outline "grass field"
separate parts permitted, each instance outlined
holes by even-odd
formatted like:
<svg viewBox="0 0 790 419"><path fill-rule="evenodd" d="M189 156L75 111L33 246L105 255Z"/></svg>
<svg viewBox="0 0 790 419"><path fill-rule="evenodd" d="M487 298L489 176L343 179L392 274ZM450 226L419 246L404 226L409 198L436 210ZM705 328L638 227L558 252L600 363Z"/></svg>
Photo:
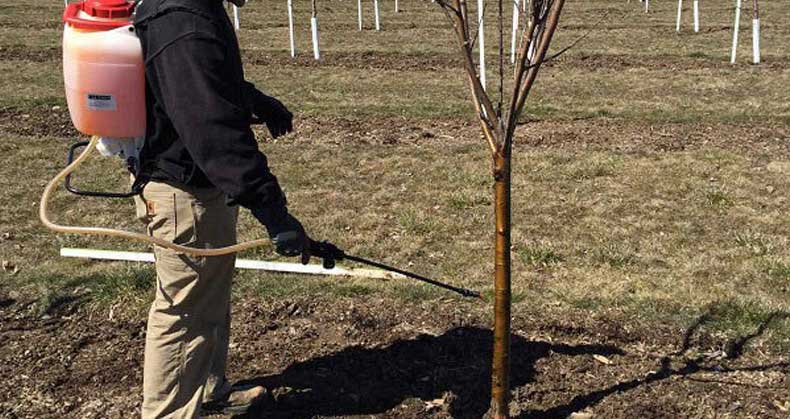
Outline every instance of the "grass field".
<svg viewBox="0 0 790 419"><path fill-rule="evenodd" d="M677 1L653 1L647 15L638 2L568 0L553 49L587 38L542 71L517 134L514 162L514 323L525 357L514 354L514 412L525 417L564 417L579 410L607 417L785 417L790 409L790 248L790 100L789 3L762 2L763 64L750 66L750 11L745 9L738 64L729 65L732 11L730 1L703 2L701 33L692 33L689 3L680 35L673 30ZM405 0L396 15L392 2L382 2L382 32L372 31L372 5L365 3L365 31L356 31L356 1L319 1L322 60L314 63L309 42L309 1L295 1L298 58L289 59L285 2L254 1L242 10L240 37L248 79L288 104L296 116L296 133L274 142L258 129L260 143L289 197L290 206L315 238L330 240L354 253L490 294L492 287L492 183L485 145L476 126L448 24L434 3ZM57 257L60 246L144 250L142 245L103 239L56 235L44 229L37 218L38 199L45 183L63 166L67 146L77 138L66 113L60 67L61 2L36 0L31 4L0 3L0 187L4 211L0 212L0 301L0 373L15 378L0 386L0 416L132 416L139 406L141 325L153 288L152 267L138 264L78 261ZM350 280L239 271L234 296L241 325L234 336L233 372L240 378L258 375L322 382L324 376L287 375L302 362L343 363L349 348L390 348L426 333L436 339L427 347L453 354L454 330L460 326L485 355L491 306L459 300L440 290L405 281ZM334 382L313 385L327 394L320 402L342 406L281 414L287 417L378 415L382 417L479 416L486 403L488 358L473 357L477 381L457 390L456 365L438 364L431 390L400 390L399 384L370 384L388 398L361 392L362 402L333 393ZM75 198L62 192L52 207L62 222L138 229L130 202ZM126 188L126 176L115 161L95 158L76 180L96 188ZM262 237L263 231L244 213L240 230L243 239ZM414 367L386 350L370 356L372 369L380 355L405 372ZM106 362L130 378L114 383ZM241 256L275 259L266 249ZM445 406L426 410L425 403L439 397ZM591 359L592 352L610 357L613 365ZM493 54L493 18L487 40ZM598 343L618 350L589 349ZM264 336L271 321L279 326ZM425 348L409 346L412 356ZM342 340L326 330L341 330Z"/></svg>

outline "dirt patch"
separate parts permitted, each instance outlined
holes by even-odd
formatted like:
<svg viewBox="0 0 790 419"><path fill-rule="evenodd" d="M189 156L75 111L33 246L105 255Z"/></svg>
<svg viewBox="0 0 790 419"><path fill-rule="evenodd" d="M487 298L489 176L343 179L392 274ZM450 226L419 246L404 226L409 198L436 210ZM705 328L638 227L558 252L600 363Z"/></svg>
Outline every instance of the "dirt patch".
<svg viewBox="0 0 790 419"><path fill-rule="evenodd" d="M780 123L745 124L635 123L614 119L597 118L593 119L532 121L521 125L516 130L516 147L535 149L563 149L579 151L612 151L622 153L668 152L686 151L713 148L736 151L745 155L763 155L790 156L790 127ZM282 140L297 143L362 144L388 145L395 144L484 143L479 128L472 120L458 119L432 120L388 117L345 118L333 117L296 118L296 133ZM43 137L74 138L80 135L72 126L67 109L63 106L41 106L27 108L0 107L0 130L17 135ZM264 126L254 126L259 139L269 138Z"/></svg>
<svg viewBox="0 0 790 419"><path fill-rule="evenodd" d="M0 131L6 133L24 136L47 137L62 137L73 138L80 135L73 127L67 108L61 105L41 105L34 107L26 108L8 107L0 108Z"/></svg>
<svg viewBox="0 0 790 419"><path fill-rule="evenodd" d="M438 71L450 68L460 68L461 62L456 56L451 54L410 55L385 54L374 52L341 52L331 51L322 53L321 60L317 61L310 56L303 54L293 58L281 53L277 54L250 50L243 50L244 62L250 65L265 66L338 67L352 69L386 70L393 71Z"/></svg>
<svg viewBox="0 0 790 419"><path fill-rule="evenodd" d="M250 65L262 66L335 67L353 69L399 71L444 71L462 68L462 63L457 54L439 53L428 55L412 55L386 54L374 52L343 52L331 51L323 53L321 60L317 61L305 54L292 58L282 53L275 54L251 50L243 50L244 62ZM544 64L547 68L570 69L584 69L592 71L618 71L642 68L683 71L694 70L718 70L733 69L726 60L710 57L687 57L652 55L598 54L579 54L574 51L551 59ZM761 71L780 71L786 68L788 63L783 57L765 60L761 65Z"/></svg>
<svg viewBox="0 0 790 419"><path fill-rule="evenodd" d="M276 397L252 417L275 417L372 416L379 417L441 417L480 418L488 408L491 334L487 327L488 307L449 300L407 303L374 297L333 300L322 298L263 301L248 299L235 304L229 373L231 377L268 386ZM514 318L512 369L513 412L516 417L565 417L574 412L590 412L608 418L684 416L693 411L703 418L728 413L741 417L783 417L790 364L783 356L762 351L722 352L728 343L690 328L687 332L637 325L624 330L615 320L587 317L557 319L521 313ZM58 305L40 316L33 302L5 295L0 306L0 372L5 378L0 386L0 414L10 417L135 417L139 409L144 322L140 317L82 311L75 302Z"/></svg>
<svg viewBox="0 0 790 419"><path fill-rule="evenodd" d="M321 60L317 61L305 53L293 58L284 53L274 53L246 49L242 51L245 63L256 66L297 67L335 67L347 69L382 70L403 72L416 71L444 71L462 68L462 63L457 54L447 53L436 53L428 55L394 54L370 51L364 52L351 52L329 51L323 53ZM652 55L602 54L592 54L576 53L575 51L550 60L544 66L551 68L585 69L592 71L616 71L639 68L662 69L683 71L708 69L717 70L733 69L727 60L705 57L687 57ZM62 55L60 47L36 47L21 45L7 45L0 47L0 59L36 62L50 62L60 60ZM761 71L784 70L789 62L782 57L771 57L760 64Z"/></svg>
<svg viewBox="0 0 790 419"><path fill-rule="evenodd" d="M0 46L0 60L5 61L17 60L18 61L43 62L47 62L60 60L62 55L60 48L52 47L34 47L23 45L6 45L4 46Z"/></svg>
<svg viewBox="0 0 790 419"><path fill-rule="evenodd" d="M698 150L708 148L730 150L752 156L772 154L785 156L790 155L790 128L782 124L739 125L719 124L650 124L630 123L614 119L597 118L592 119L549 121L534 121L520 125L516 132L516 147L530 149L561 149L571 151L610 151L622 153L669 152ZM283 140L308 143L316 141L339 144L359 143L363 144L426 143L478 143L483 147L484 143L479 128L472 121L459 119L443 120L420 120L400 118L370 118L363 120L338 118L300 119L297 126L298 134Z"/></svg>

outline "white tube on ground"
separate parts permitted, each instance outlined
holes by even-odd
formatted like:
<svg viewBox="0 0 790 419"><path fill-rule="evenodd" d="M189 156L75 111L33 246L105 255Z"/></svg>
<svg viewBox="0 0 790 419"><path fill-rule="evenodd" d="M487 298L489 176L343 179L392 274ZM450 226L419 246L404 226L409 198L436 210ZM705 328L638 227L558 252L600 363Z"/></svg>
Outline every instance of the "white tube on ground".
<svg viewBox="0 0 790 419"><path fill-rule="evenodd" d="M380 19L379 4L378 0L374 0L374 5L375 25L375 29L376 31L380 31Z"/></svg>
<svg viewBox="0 0 790 419"><path fill-rule="evenodd" d="M684 0L678 0L677 20L676 21L676 32L680 33L681 23L683 2L683 1Z"/></svg>
<svg viewBox="0 0 790 419"><path fill-rule="evenodd" d="M484 91L486 88L486 74L485 53L484 30L484 0L477 0L478 10L478 36L479 58L479 78Z"/></svg>
<svg viewBox="0 0 790 419"><path fill-rule="evenodd" d="M753 64L759 64L761 60L760 43L760 19L753 19L752 28Z"/></svg>
<svg viewBox="0 0 790 419"><path fill-rule="evenodd" d="M297 263L276 262L246 259L236 259L235 267L239 269L246 269L305 274L356 277L376 279L389 279L406 278L402 275L376 269L359 269L336 267L332 269L325 269L320 265L304 265ZM61 257L81 258L99 260L126 261L155 263L154 253L93 249L71 248L61 248L60 253Z"/></svg>
<svg viewBox="0 0 790 419"><path fill-rule="evenodd" d="M519 23L519 0L513 0L513 10L512 29L511 46L511 50L510 59L511 63L515 63L515 59L517 44L516 46L517 35Z"/></svg>
<svg viewBox="0 0 790 419"><path fill-rule="evenodd" d="M238 31L240 28L239 8L235 5L233 5L233 13L234 17L233 20L234 24L234 28Z"/></svg>
<svg viewBox="0 0 790 419"><path fill-rule="evenodd" d="M645 0L644 2L645 6L645 13L648 13L649 11L649 0Z"/></svg>
<svg viewBox="0 0 790 419"><path fill-rule="evenodd" d="M320 58L319 42L318 29L317 17L313 16L315 17L311 17L311 27L312 37L314 56L315 60L319 60Z"/></svg>
<svg viewBox="0 0 790 419"><path fill-rule="evenodd" d="M693 16L694 28L694 32L697 33L699 32L699 0L694 0L693 3Z"/></svg>
<svg viewBox="0 0 790 419"><path fill-rule="evenodd" d="M730 64L734 64L736 60L739 29L740 22L741 8L742 0L736 0L735 20L734 24L733 33L733 37Z"/></svg>
<svg viewBox="0 0 790 419"><path fill-rule="evenodd" d="M293 5L292 0L287 0L288 15L289 33L290 45L290 49L291 57L294 58L296 53L295 46L294 28L293 17Z"/></svg>
<svg viewBox="0 0 790 419"><path fill-rule="evenodd" d="M395 0L395 13L399 13L399 1L397 0Z"/></svg>
<svg viewBox="0 0 790 419"><path fill-rule="evenodd" d="M362 13L362 0L357 0L358 12L358 30L361 31L363 30Z"/></svg>

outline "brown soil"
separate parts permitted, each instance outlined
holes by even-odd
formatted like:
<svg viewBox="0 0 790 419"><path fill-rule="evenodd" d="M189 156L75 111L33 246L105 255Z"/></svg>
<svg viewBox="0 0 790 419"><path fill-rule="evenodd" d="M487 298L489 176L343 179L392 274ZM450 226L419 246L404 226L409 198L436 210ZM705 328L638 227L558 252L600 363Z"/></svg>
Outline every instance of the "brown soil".
<svg viewBox="0 0 790 419"><path fill-rule="evenodd" d="M56 61L61 59L62 55L60 48L52 47L35 47L16 44L18 45L8 45L0 47L0 60L5 61L16 60L34 62L43 62Z"/></svg>
<svg viewBox="0 0 790 419"><path fill-rule="evenodd" d="M438 417L479 418L488 407L491 336L486 305L448 300L419 303L405 303L374 297L327 300L321 297L283 301L246 300L235 303L229 376L242 381L260 383L273 390L274 399L249 417ZM790 359L762 348L757 350L744 349L754 335L726 342L698 331L699 324L684 331L638 325L623 329L614 319L586 317L555 319L548 315L521 313L515 315L512 360L513 414L517 417L563 418L577 411L607 418L722 417L784 418L790 379ZM34 303L14 294L3 293L0 306L0 417L134 417L139 411L144 323L142 317L80 310L80 295L56 301L41 315L35 314Z"/></svg>
<svg viewBox="0 0 790 419"><path fill-rule="evenodd" d="M790 156L790 126L782 123L738 124L708 123L657 124L629 122L615 119L597 118L593 119L542 121L538 120L523 124L516 131L516 147L531 149L559 149L582 152L591 151L612 151L622 153L643 153L699 150L705 148L716 148L753 156ZM430 120L420 119L367 117L363 119L329 117L296 119L296 134L281 141L313 143L318 142L333 144L401 144L461 142L484 143L478 128L472 121L459 119ZM72 126L65 105L41 105L29 108L0 108L0 131L12 134L39 137L76 138L80 135ZM262 126L256 126L260 138L269 138Z"/></svg>
<svg viewBox="0 0 790 419"><path fill-rule="evenodd" d="M303 54L293 58L283 53L269 53L252 50L243 50L244 61L250 65L284 67L335 67L352 69L383 70L400 72L411 71L444 71L461 68L462 63L455 53L438 53L422 55L389 54L374 52L344 52L332 51L324 52L320 61L314 60L311 56ZM546 67L560 66L564 68L585 69L596 71L616 71L641 68L676 70L725 70L733 68L727 61L719 58L664 56L659 55L641 56L608 54L607 55L574 53L567 55L561 55L548 61ZM24 45L8 45L0 47L0 60L15 60L35 62L47 62L61 60L61 49L54 47L35 47ZM784 58L768 57L760 64L761 71L781 71L787 68L788 63Z"/></svg>
<svg viewBox="0 0 790 419"><path fill-rule="evenodd" d="M65 105L53 105L41 105L24 109L13 107L8 107L0 108L0 131L9 134L37 137L75 138L80 135L72 125L67 109Z"/></svg>

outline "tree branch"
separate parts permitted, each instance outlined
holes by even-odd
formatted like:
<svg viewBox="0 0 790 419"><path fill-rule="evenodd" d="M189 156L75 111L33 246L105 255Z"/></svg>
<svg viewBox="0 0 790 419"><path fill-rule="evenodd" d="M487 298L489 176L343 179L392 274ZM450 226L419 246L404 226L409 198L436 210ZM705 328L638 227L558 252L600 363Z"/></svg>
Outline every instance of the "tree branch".
<svg viewBox="0 0 790 419"><path fill-rule="evenodd" d="M472 48L470 42L468 28L468 21L463 17L468 15L466 11L465 0L453 0L454 5L450 5L444 0L436 0L445 11L451 21L462 55L464 66L472 95L472 101L478 116L483 131L492 153L496 152L497 148L497 137L495 133L494 118L495 114L493 106L479 79L472 57Z"/></svg>
<svg viewBox="0 0 790 419"><path fill-rule="evenodd" d="M514 97L518 97L512 112L509 114L506 138L512 139L512 134L515 129L516 119L522 110L527 97L533 85L539 71L541 62L543 62L550 43L559 21L559 17L563 7L565 0L554 0L547 7L545 25L538 43L534 51L534 54L530 63L536 63L528 68L524 81L521 85L519 90L513 92ZM526 56L527 51L522 51L525 56L519 58L520 62L528 60Z"/></svg>

